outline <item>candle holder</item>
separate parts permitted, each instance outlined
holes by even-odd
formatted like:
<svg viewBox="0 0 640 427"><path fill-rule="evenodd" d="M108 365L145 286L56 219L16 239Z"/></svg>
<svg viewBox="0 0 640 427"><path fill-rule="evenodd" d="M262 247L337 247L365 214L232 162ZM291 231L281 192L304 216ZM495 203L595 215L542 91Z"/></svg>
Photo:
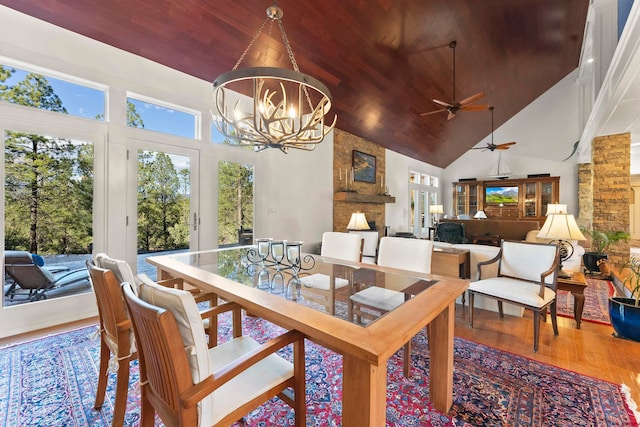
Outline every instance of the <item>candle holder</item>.
<svg viewBox="0 0 640 427"><path fill-rule="evenodd" d="M251 270L255 275L256 265L265 268L275 268L276 271L287 270L292 270L293 276L297 275L299 271L312 269L315 265L315 259L310 255L306 255L302 256L301 246L303 242L299 241L273 240L272 238L255 239L256 246L247 250L246 259L248 266L248 271Z"/></svg>

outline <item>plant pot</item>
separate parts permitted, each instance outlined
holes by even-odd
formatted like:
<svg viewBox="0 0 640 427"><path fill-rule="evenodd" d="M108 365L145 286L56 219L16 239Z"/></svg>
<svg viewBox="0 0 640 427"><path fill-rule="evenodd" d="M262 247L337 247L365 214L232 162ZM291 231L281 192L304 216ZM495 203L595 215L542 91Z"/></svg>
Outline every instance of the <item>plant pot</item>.
<svg viewBox="0 0 640 427"><path fill-rule="evenodd" d="M603 259L609 259L607 254L592 252L585 252L583 255L583 263L585 267L585 271L591 274L600 272L598 265L598 260Z"/></svg>
<svg viewBox="0 0 640 427"><path fill-rule="evenodd" d="M622 297L614 297L609 299L609 313L611 324L614 329L617 336L620 337L640 342L640 307L635 307L635 299Z"/></svg>

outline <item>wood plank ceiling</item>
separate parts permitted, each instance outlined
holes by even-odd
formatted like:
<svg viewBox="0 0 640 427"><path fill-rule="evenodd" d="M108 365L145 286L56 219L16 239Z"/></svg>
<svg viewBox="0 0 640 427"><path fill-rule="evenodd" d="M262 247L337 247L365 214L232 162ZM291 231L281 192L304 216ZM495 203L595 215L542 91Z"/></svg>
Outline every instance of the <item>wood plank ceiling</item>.
<svg viewBox="0 0 640 427"><path fill-rule="evenodd" d="M440 167L445 167L491 132L491 117L488 111L464 111L448 122L446 112L423 117L419 114L440 108L431 99L453 102L452 50L447 47L450 41L457 40L455 102L483 90L485 97L477 103L495 105L495 128L499 126L572 71L578 66L589 0L313 0L281 0L278 4L284 11L284 25L301 71L317 78L328 86L333 95L334 111L338 116L337 127L395 151ZM208 81L232 68L265 18L270 0L0 0L0 4ZM266 30L243 62L243 66L265 65L292 68L278 32L275 28L270 41Z"/></svg>

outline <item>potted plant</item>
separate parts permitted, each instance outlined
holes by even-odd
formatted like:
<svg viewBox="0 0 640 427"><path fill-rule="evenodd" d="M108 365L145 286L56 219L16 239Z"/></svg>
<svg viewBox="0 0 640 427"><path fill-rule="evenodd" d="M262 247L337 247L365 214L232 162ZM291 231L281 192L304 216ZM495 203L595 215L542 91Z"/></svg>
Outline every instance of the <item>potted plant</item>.
<svg viewBox="0 0 640 427"><path fill-rule="evenodd" d="M611 324L614 329L615 336L636 341L640 341L640 259L632 256L629 260L623 267L623 272L626 276L624 283L630 292L630 296L612 297L609 300L609 313Z"/></svg>
<svg viewBox="0 0 640 427"><path fill-rule="evenodd" d="M628 241L630 238L630 233L623 231L604 231L592 229L583 229L582 231L590 236L591 242L590 251L584 253L583 258L583 262L586 270L590 273L599 272L599 262L603 259L608 259L607 251L611 245L620 241Z"/></svg>

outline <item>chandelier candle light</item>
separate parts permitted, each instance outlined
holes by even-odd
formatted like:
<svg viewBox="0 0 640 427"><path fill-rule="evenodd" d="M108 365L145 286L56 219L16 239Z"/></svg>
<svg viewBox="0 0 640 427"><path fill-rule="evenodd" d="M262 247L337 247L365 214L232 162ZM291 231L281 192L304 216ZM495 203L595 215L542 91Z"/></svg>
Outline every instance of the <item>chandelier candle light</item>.
<svg viewBox="0 0 640 427"><path fill-rule="evenodd" d="M315 78L300 72L282 22L283 10L276 4L266 9L267 17L254 36L232 70L217 77L213 82L216 113L212 114L219 131L235 145L253 147L255 151L261 151L267 148L277 148L286 153L291 148L309 151L313 150L335 126L336 117L330 126L325 126L325 118L331 107L332 99L328 88ZM269 21L269 40L274 21L278 25L282 39L293 68L289 69L263 66L242 68L238 67L260 35ZM240 93L251 93L252 107L242 109L238 100L230 110L227 95L228 90ZM267 59L267 51L262 56Z"/></svg>

